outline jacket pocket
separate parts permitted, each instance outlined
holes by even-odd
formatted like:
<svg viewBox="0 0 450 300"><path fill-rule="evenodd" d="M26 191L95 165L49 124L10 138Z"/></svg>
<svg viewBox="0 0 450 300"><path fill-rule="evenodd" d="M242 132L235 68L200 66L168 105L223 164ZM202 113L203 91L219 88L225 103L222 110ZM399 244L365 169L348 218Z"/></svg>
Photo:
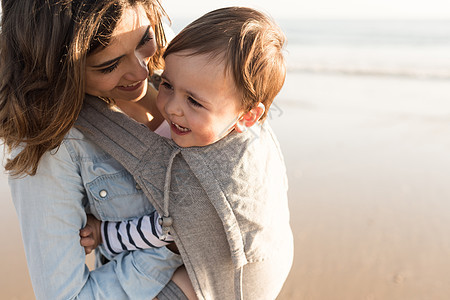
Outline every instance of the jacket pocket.
<svg viewBox="0 0 450 300"><path fill-rule="evenodd" d="M91 204L95 207L101 219L111 221L119 221L136 217L139 217L150 213L155 210L140 188L136 183L132 175L125 171L121 171L116 173L102 175L96 178L92 181L86 184Z"/></svg>

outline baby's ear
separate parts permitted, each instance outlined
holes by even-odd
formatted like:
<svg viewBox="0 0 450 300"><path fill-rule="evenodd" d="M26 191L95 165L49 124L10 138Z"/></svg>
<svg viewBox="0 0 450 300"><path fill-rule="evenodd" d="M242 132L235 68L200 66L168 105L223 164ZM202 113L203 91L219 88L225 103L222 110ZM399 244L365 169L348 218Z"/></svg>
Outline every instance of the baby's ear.
<svg viewBox="0 0 450 300"><path fill-rule="evenodd" d="M265 110L265 106L260 102L259 101L258 105L253 108L242 116L236 123L235 127L236 131L240 133L244 132L248 128L253 126L261 117L264 114Z"/></svg>

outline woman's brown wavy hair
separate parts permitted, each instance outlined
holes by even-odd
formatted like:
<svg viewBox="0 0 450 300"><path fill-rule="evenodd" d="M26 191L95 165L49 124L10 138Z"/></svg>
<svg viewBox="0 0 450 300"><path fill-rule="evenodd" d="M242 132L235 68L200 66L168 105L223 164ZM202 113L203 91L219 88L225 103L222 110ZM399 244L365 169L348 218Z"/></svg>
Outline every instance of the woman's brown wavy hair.
<svg viewBox="0 0 450 300"><path fill-rule="evenodd" d="M162 67L161 56L166 42L161 22L162 18L167 16L158 0L25 0L2 0L2 9L0 39L0 136L9 151L21 150L14 158L6 160L5 169L12 175L35 175L40 160L44 153L59 147L68 131L74 124L80 112L85 94L85 81L84 77L86 57L94 51L108 45L112 33L123 12L124 8L140 4L144 7L154 28L158 48L157 52L149 62L149 70Z"/></svg>

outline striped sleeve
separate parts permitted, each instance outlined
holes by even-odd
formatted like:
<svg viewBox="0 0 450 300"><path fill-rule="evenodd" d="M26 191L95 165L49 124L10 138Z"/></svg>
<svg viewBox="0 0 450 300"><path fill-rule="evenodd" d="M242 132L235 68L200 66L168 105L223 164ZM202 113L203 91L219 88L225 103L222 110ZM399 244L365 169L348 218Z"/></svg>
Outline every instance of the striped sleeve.
<svg viewBox="0 0 450 300"><path fill-rule="evenodd" d="M169 235L167 237L164 241L159 238L162 236L162 228L158 221L160 215L155 211L149 215L129 220L118 222L103 221L101 224L101 232L104 246L110 255L114 256L124 251L129 251L159 247L165 246L173 242L173 237Z"/></svg>

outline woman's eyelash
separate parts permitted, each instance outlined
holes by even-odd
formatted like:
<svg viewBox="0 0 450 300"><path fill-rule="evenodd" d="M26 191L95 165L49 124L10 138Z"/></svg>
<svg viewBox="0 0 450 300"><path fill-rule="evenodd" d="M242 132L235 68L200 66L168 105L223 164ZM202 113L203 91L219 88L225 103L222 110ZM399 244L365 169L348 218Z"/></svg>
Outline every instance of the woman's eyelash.
<svg viewBox="0 0 450 300"><path fill-rule="evenodd" d="M119 61L117 61L117 62L108 67L104 68L99 70L100 72L105 74L110 73L115 70L118 66L119 65ZM140 47L144 45L149 41L153 39L153 36L149 34L148 30L145 36L139 43L138 47Z"/></svg>
<svg viewBox="0 0 450 300"><path fill-rule="evenodd" d="M140 41L140 42L138 46L139 47L144 45L149 41L153 39L153 37L148 34Z"/></svg>
<svg viewBox="0 0 450 300"><path fill-rule="evenodd" d="M101 72L107 74L105 73L110 73L115 70L118 66L119 62L117 62L112 65L106 68L98 70Z"/></svg>

